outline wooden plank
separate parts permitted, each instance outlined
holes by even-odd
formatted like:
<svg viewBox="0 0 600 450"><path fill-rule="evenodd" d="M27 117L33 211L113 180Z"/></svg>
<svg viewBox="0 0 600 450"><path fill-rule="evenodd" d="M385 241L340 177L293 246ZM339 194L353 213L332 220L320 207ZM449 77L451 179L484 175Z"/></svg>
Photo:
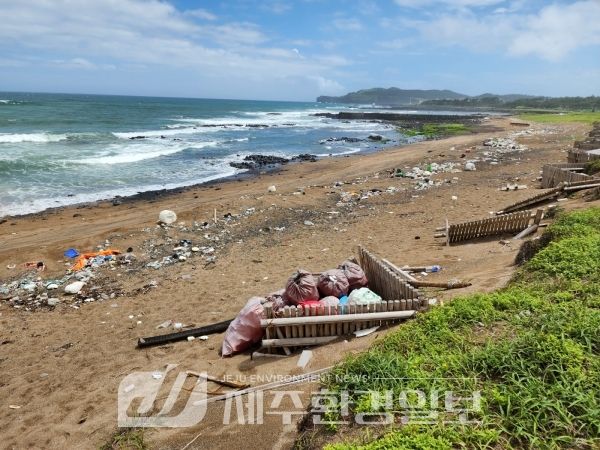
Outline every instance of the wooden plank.
<svg viewBox="0 0 600 450"><path fill-rule="evenodd" d="M328 323L335 323L342 322L355 323L368 320L382 320L405 319L412 317L416 311L413 310L399 311L375 313L368 313L350 314L338 316L312 316L300 318L283 318L261 319L261 327L266 328L272 326L283 326L299 324L308 324L312 325Z"/></svg>
<svg viewBox="0 0 600 450"><path fill-rule="evenodd" d="M262 347L266 348L279 347L283 347L284 349L295 346L298 347L327 344L339 338L337 336L323 336L319 337L297 338L292 338L284 339L286 338L272 339L263 339L261 343Z"/></svg>

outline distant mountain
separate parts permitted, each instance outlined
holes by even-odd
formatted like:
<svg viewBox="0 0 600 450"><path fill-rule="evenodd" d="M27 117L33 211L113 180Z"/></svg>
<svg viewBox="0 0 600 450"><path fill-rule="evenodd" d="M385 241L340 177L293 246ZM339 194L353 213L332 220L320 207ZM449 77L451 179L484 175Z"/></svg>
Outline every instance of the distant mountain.
<svg viewBox="0 0 600 450"><path fill-rule="evenodd" d="M319 96L316 102L325 103L367 104L375 104L385 106L399 106L416 105L427 100L457 100L466 98L469 96L449 90L406 90L392 87L390 88L377 88L367 89L349 93L345 95L337 97L333 96Z"/></svg>

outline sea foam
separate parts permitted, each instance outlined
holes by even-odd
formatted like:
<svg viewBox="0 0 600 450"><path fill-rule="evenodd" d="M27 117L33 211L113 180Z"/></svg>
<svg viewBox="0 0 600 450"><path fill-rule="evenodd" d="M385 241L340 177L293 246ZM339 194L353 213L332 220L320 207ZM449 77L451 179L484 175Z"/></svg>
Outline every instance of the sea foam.
<svg viewBox="0 0 600 450"><path fill-rule="evenodd" d="M19 143L23 142L42 143L59 142L68 139L68 135L64 134L33 133L27 134L0 134L0 143Z"/></svg>

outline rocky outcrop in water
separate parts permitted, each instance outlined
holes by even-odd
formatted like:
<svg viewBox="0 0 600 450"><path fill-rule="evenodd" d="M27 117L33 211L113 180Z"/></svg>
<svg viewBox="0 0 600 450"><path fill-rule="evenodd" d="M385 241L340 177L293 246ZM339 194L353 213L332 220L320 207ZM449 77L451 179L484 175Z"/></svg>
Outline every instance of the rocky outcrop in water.
<svg viewBox="0 0 600 450"><path fill-rule="evenodd" d="M355 143L363 141L363 139L352 137L332 137L330 138L324 139L319 142L321 144L336 142Z"/></svg>
<svg viewBox="0 0 600 450"><path fill-rule="evenodd" d="M316 155L306 154L301 154L290 159L276 156L268 155L253 154L245 157L242 161L236 162L231 162L229 166L240 169L255 170L263 168L273 168L273 167L286 164L290 162L297 162L308 161L313 162L317 160Z"/></svg>

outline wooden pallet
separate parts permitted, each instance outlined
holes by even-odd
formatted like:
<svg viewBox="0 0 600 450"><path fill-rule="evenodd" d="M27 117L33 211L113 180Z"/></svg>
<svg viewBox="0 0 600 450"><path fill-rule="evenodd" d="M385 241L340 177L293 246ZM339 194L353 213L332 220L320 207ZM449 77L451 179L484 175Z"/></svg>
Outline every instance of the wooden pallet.
<svg viewBox="0 0 600 450"><path fill-rule="evenodd" d="M530 211L522 211L485 219L450 225L446 222L445 233L436 234L436 237L445 237L447 245L457 242L490 236L512 233L511 234L520 232L528 228L532 215Z"/></svg>

